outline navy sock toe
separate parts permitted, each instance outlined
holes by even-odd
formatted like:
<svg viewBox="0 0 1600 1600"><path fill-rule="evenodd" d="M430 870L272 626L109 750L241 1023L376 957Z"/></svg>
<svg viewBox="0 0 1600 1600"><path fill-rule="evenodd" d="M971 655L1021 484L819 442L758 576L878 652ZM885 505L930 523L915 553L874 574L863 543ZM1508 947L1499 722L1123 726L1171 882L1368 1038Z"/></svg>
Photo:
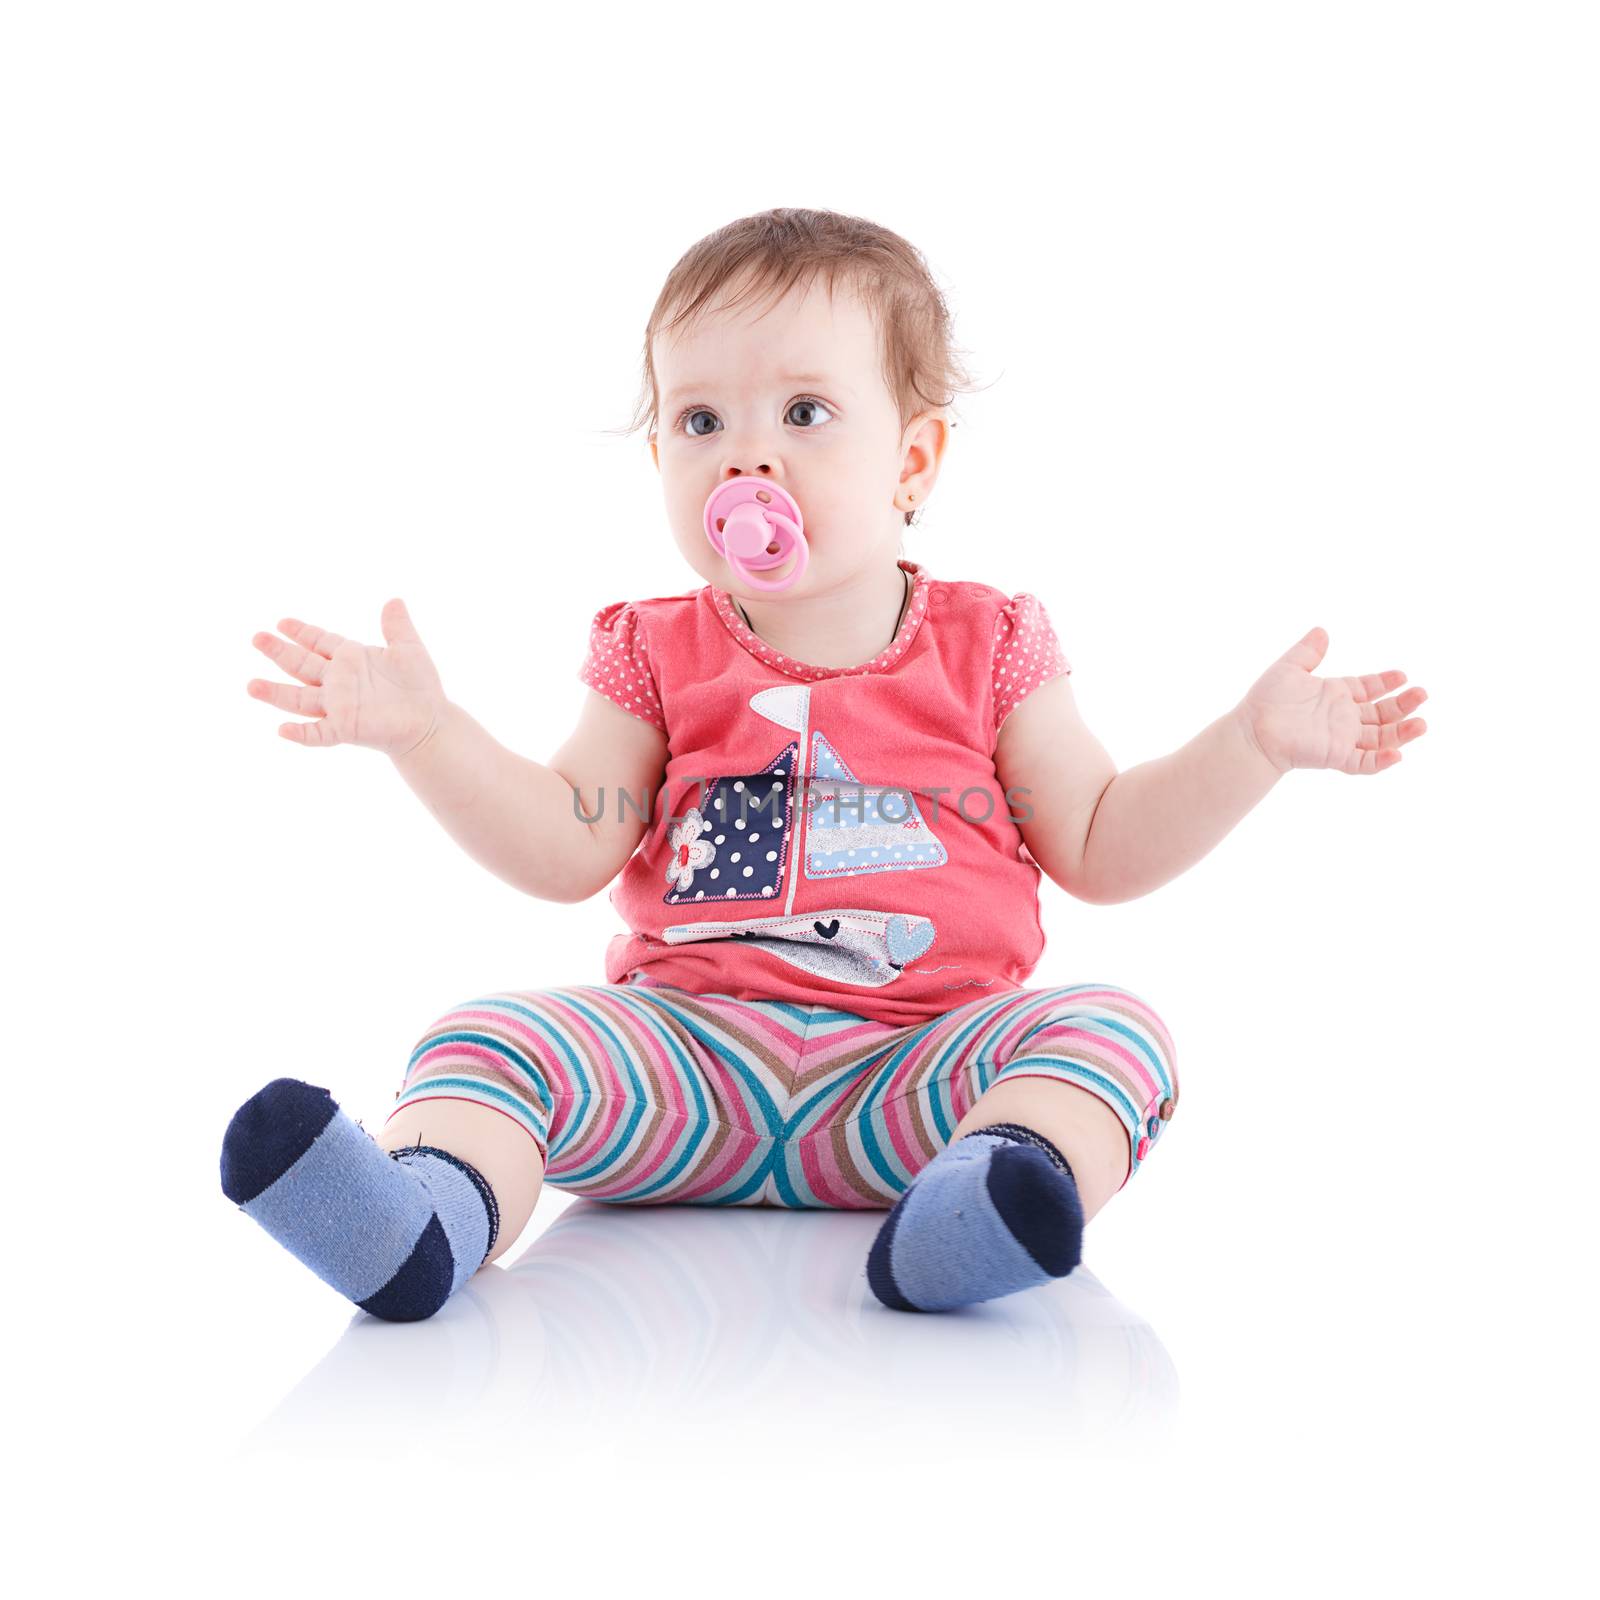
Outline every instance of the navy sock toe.
<svg viewBox="0 0 1600 1600"><path fill-rule="evenodd" d="M1067 1275L1080 1261L1084 1218L1071 1166L1051 1142L1022 1124L1008 1123L981 1128L946 1147L923 1169L894 1206L874 1240L866 1262L869 1285L882 1303L897 1310L942 1310L1002 1296Z"/></svg>
<svg viewBox="0 0 1600 1600"><path fill-rule="evenodd" d="M1051 1278L1069 1274L1081 1259L1082 1208L1073 1177L1064 1177L1041 1152L1026 1145L1009 1145L993 1150L986 1180L990 1200L1015 1238Z"/></svg>
<svg viewBox="0 0 1600 1600"><path fill-rule="evenodd" d="M431 1317L486 1258L498 1234L498 1208L490 1185L471 1165L448 1152L419 1144L390 1154L338 1107L327 1090L292 1078L276 1078L236 1111L223 1138L220 1172L223 1193L326 1282L370 1314L397 1322Z"/></svg>
<svg viewBox="0 0 1600 1600"><path fill-rule="evenodd" d="M894 1310L915 1311L922 1309L906 1298L896 1284L891 1267L893 1237L903 1212L903 1205L898 1201L875 1237L868 1256L867 1273L869 1284L879 1300Z"/></svg>
<svg viewBox="0 0 1600 1600"><path fill-rule="evenodd" d="M258 1196L300 1159L340 1109L327 1089L284 1076L268 1083L236 1111L225 1136L220 1166L222 1188L228 1199L241 1206Z"/></svg>
<svg viewBox="0 0 1600 1600"><path fill-rule="evenodd" d="M452 1293L456 1264L442 1225L436 1214L430 1216L414 1246L402 1265L383 1286L357 1303L370 1314L385 1320L404 1321L424 1320L440 1308Z"/></svg>

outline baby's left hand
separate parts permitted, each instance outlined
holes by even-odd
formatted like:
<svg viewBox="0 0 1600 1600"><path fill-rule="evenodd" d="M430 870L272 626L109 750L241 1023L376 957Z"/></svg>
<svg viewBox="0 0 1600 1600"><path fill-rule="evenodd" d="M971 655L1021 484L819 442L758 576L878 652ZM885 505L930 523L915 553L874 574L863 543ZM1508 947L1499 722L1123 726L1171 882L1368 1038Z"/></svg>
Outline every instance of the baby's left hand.
<svg viewBox="0 0 1600 1600"><path fill-rule="evenodd" d="M1311 673L1327 651L1329 638L1324 629L1315 626L1258 680L1236 710L1251 743L1282 773L1295 768L1332 768L1355 774L1384 770L1402 760L1398 746L1424 734L1427 725L1420 717L1402 721L1428 697L1420 686L1381 702L1376 697L1405 683L1406 673L1393 669L1363 676L1318 678Z"/></svg>

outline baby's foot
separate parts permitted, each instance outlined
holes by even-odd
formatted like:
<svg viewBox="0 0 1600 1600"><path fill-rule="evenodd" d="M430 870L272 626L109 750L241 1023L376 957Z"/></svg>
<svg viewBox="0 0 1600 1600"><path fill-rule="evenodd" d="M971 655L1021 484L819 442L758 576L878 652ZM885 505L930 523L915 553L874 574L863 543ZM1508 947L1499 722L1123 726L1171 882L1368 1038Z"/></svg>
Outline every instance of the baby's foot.
<svg viewBox="0 0 1600 1600"><path fill-rule="evenodd" d="M327 1090L292 1078L275 1078L236 1111L224 1137L220 1167L223 1192L327 1283L375 1317L398 1322L430 1317L485 1260L498 1234L498 1206L489 1185L473 1166L447 1152L419 1144L390 1154L337 1106Z"/></svg>
<svg viewBox="0 0 1600 1600"><path fill-rule="evenodd" d="M874 1240L867 1262L868 1283L884 1305L901 1310L942 1310L1002 1296L1067 1275L1079 1263L1084 1222L1080 1197L1069 1165L1050 1141L1022 1124L1006 1123L981 1128L949 1144L917 1176L895 1204Z"/></svg>

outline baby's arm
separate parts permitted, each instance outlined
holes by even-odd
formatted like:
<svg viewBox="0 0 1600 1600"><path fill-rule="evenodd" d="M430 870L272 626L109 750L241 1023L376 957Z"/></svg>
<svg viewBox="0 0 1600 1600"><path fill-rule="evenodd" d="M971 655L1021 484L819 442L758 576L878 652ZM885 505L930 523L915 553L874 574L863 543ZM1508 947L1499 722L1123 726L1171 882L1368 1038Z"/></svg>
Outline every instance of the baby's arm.
<svg viewBox="0 0 1600 1600"><path fill-rule="evenodd" d="M997 775L1007 790L1028 789L1022 799L1035 815L1017 824L1030 853L1049 877L1082 900L1109 905L1141 896L1182 873L1212 849L1294 767L1331 767L1354 774L1381 771L1402 759L1397 747L1426 731L1422 719L1401 720L1427 697L1421 687L1379 702L1377 696L1405 681L1398 669L1359 677L1315 678L1310 672L1326 652L1327 634L1314 628L1266 672L1241 702L1176 752L1121 772L1080 719L1067 676L1057 677L1035 689L1001 724L995 755Z"/></svg>
<svg viewBox="0 0 1600 1600"><path fill-rule="evenodd" d="M1184 871L1209 852L1282 776L1250 743L1234 711L1220 717L1179 751L1121 772L1080 718L1068 677L1061 676L1035 690L1002 724L996 755L997 774L1008 791L1026 788L1018 813L1031 806L1034 816L1017 824L1030 853L1049 877L1078 898L1091 903L1110 904L1142 896Z"/></svg>
<svg viewBox="0 0 1600 1600"><path fill-rule="evenodd" d="M505 881L539 898L563 902L587 900L613 879L642 839L665 768L668 741L663 733L589 689L576 728L546 766L507 750L461 708L446 701L433 732L409 753L391 758L405 781L468 854ZM621 806L618 790L625 788L639 805Z"/></svg>
<svg viewBox="0 0 1600 1600"><path fill-rule="evenodd" d="M401 600L395 599L383 608L384 647L366 645L290 617L278 624L291 643L263 631L254 637L255 646L300 682L298 686L253 679L247 686L252 697L314 720L279 725L279 735L311 749L356 744L384 752L446 830L476 861L530 895L560 901L585 900L613 878L642 838L665 767L668 740L660 729L590 689L576 729L546 766L510 752L444 694L440 678ZM626 789L640 804L623 808L618 790Z"/></svg>

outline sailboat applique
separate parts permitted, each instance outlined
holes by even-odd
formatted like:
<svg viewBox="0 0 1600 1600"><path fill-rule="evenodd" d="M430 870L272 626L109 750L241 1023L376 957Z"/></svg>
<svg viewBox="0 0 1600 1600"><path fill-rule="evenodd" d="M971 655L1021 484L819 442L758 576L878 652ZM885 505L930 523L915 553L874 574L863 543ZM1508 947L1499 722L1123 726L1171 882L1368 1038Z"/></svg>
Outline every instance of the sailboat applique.
<svg viewBox="0 0 1600 1600"><path fill-rule="evenodd" d="M906 787L859 784L826 736L810 728L810 688L785 686L760 690L749 699L752 710L799 738L790 740L761 772L717 779L669 834L667 904L760 899L783 904L782 913L724 921L702 921L665 927L662 938L669 944L733 937L826 979L876 988L897 981L903 967L930 949L937 931L931 919L921 915L841 906L801 917L791 914L798 877L817 880L938 867L949 858ZM802 804L796 807L798 765L809 740L810 759Z"/></svg>

